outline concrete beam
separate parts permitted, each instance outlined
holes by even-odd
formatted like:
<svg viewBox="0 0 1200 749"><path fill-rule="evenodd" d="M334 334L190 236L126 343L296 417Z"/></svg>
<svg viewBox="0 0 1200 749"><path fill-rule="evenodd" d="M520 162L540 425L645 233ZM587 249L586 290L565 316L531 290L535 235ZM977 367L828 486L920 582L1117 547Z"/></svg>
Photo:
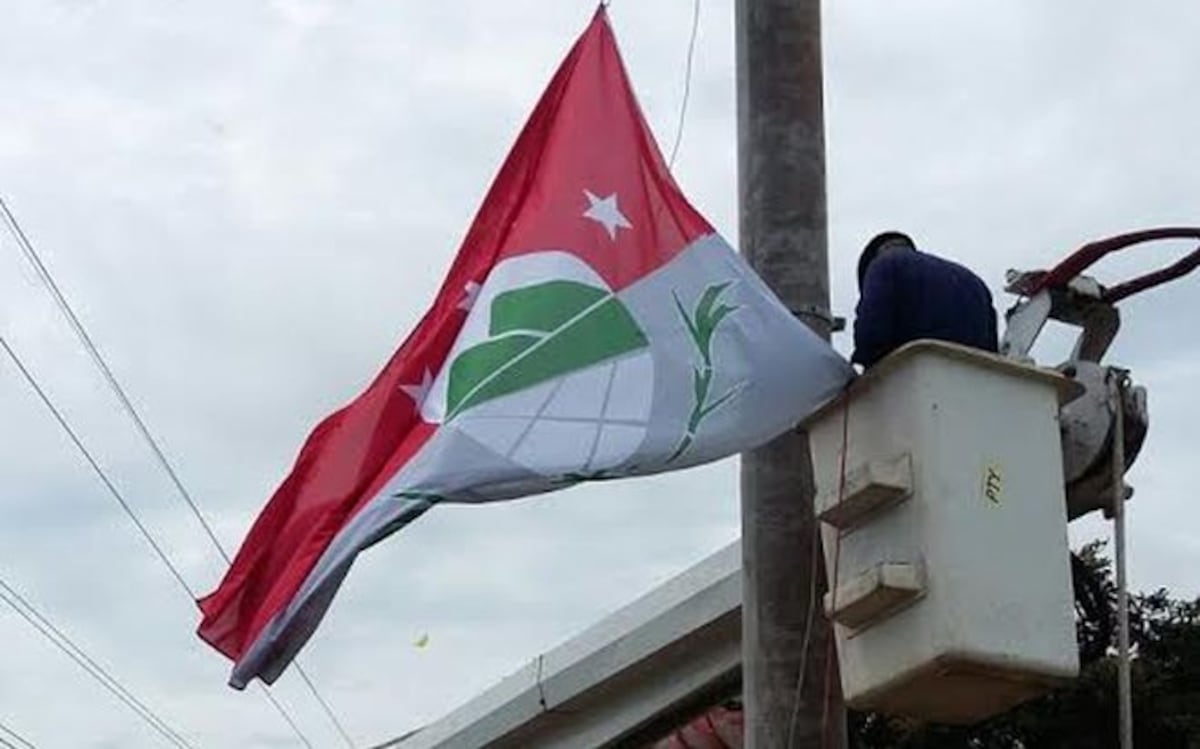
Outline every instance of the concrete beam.
<svg viewBox="0 0 1200 749"><path fill-rule="evenodd" d="M396 749L517 749L574 749L646 743L714 703L737 694L740 689L742 577L740 545L737 541L604 619L578 636L536 658L492 688L431 725L381 746Z"/></svg>

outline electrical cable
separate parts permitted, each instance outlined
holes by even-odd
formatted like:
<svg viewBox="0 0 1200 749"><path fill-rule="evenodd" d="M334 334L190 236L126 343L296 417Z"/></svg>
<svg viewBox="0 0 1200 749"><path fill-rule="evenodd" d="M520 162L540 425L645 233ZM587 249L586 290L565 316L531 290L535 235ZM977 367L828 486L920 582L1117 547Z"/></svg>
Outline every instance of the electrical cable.
<svg viewBox="0 0 1200 749"><path fill-rule="evenodd" d="M31 264L87 353L101 373L125 412L131 419L140 435L150 448L156 459L192 512L194 516L227 563L231 561L219 542L214 531L185 487L176 472L110 368L90 335L61 291L58 285L4 200L0 197L0 214L26 259Z"/></svg>
<svg viewBox="0 0 1200 749"><path fill-rule="evenodd" d="M94 473L125 512L160 560L167 568L191 600L196 598L194 591L149 532L104 470L84 444L25 364L4 338L0 335L0 346L15 365L27 383L35 392L43 404L88 463ZM282 706L264 686L263 690L272 704L296 733L297 737L307 746L311 747L309 740Z"/></svg>
<svg viewBox="0 0 1200 749"><path fill-rule="evenodd" d="M20 743L22 747L18 747L5 739L3 735L0 735L0 742L9 749L36 749L35 745L26 739L19 733L9 727L4 723L0 721L0 734L6 734L13 739Z"/></svg>
<svg viewBox="0 0 1200 749"><path fill-rule="evenodd" d="M305 746L309 749L313 749L312 744L288 712L265 684L260 683L259 684L261 690L264 695Z"/></svg>
<svg viewBox="0 0 1200 749"><path fill-rule="evenodd" d="M163 450L123 388L38 253L4 200L0 197L0 212L8 229L28 262L32 265L63 315L137 430L211 542L227 565L233 564L231 558ZM312 695L348 747L355 749L355 744L329 704L298 660L295 665L298 673ZM194 602L198 597L122 499L117 499ZM26 377L72 438L115 495L119 497L82 445L33 380L26 373ZM287 722L295 728L296 724L289 717ZM278 710L282 711L281 705L272 700ZM307 744L308 740L301 735L301 739Z"/></svg>
<svg viewBox="0 0 1200 749"><path fill-rule="evenodd" d="M175 746L189 749L193 746L151 709L135 696L118 680L100 665L4 580L0 577L0 598L40 634L72 660L102 686L120 700L152 728Z"/></svg>
<svg viewBox="0 0 1200 749"><path fill-rule="evenodd" d="M308 689L321 706L327 717L332 723L346 745L351 749L356 749L355 743L328 703L318 691L315 685L302 665L297 661L295 665L298 674L306 685Z"/></svg>
<svg viewBox="0 0 1200 749"><path fill-rule="evenodd" d="M830 719L834 664L837 657L835 623L833 619L837 611L837 603L842 532L840 528L835 528L834 538L833 561L829 583L830 597L829 613L830 623L827 640L821 724L821 745L825 747L831 728ZM838 504L845 500L847 476L847 460L849 445L849 419L850 401L847 397L843 412L842 435L842 447L839 464L838 497Z"/></svg>
<svg viewBox="0 0 1200 749"><path fill-rule="evenodd" d="M812 635L814 630L818 583L817 574L820 550L822 545L821 520L814 518L814 528L811 540L809 597L807 614L801 642L801 652L797 672L792 709L789 717L786 746L793 746L800 710L803 700L803 689ZM846 402L843 408L842 445L840 457L837 502L844 501L846 482L850 396L850 385L841 396ZM821 742L823 746L827 731L828 711L828 693L830 689L831 658L837 654L832 651L834 640L831 621L829 636L829 649L826 654L825 692L821 728ZM834 611L836 602L836 582L838 574L838 558L840 554L840 530L835 528L836 536L830 611Z"/></svg>
<svg viewBox="0 0 1200 749"><path fill-rule="evenodd" d="M104 470L27 367L3 336L0 336L0 346L17 368L19 372L57 423L86 461L107 490L134 524L140 534L153 550L155 554L189 596L194 599L195 594L178 569L153 537Z"/></svg>
<svg viewBox="0 0 1200 749"><path fill-rule="evenodd" d="M808 608L801 643L801 651L794 691L793 707L789 717L787 747L794 747L794 737L802 701L802 695L812 634L814 629L816 612L818 583L817 574L821 544L821 523L814 520L810 554L810 564L809 568L812 572L809 582Z"/></svg>

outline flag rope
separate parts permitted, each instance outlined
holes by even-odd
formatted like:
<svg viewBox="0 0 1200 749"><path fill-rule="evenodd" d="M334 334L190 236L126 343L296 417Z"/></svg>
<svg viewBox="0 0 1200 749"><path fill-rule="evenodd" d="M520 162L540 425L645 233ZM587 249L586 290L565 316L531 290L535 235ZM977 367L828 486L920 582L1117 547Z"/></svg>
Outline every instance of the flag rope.
<svg viewBox="0 0 1200 749"><path fill-rule="evenodd" d="M836 649L835 623L832 618L836 610L842 532L840 528L835 528L834 538L833 563L830 578L830 604L829 611L830 627L826 648L825 675L821 727L821 745L826 747L829 736L833 665L837 656ZM839 461L839 473L837 503L841 503L845 497L847 473L848 431L850 404L848 396L843 411L841 455Z"/></svg>
<svg viewBox="0 0 1200 749"><path fill-rule="evenodd" d="M814 517L809 568L812 572L809 588L809 599L805 627L801 643L801 654L794 693L793 707L789 720L786 747L793 746L800 709L808 656L815 622L818 582L817 573L822 543L821 521ZM842 442L839 464L839 484L837 502L844 500L846 481L846 470L848 446L849 393L853 380L843 392L842 396L846 401L843 411ZM831 674L831 656L836 654L827 652L821 733L823 746L828 716L828 696ZM835 542L832 592L830 610L833 611L836 600L836 583L840 553L840 530ZM831 632L828 650L832 650L834 639Z"/></svg>
<svg viewBox="0 0 1200 749"><path fill-rule="evenodd" d="M694 55L697 41L700 15L700 0L694 0L690 37L687 50L683 92L675 137L670 157L668 161L668 169L673 169L683 136L687 110L690 97L691 83L693 72Z"/></svg>

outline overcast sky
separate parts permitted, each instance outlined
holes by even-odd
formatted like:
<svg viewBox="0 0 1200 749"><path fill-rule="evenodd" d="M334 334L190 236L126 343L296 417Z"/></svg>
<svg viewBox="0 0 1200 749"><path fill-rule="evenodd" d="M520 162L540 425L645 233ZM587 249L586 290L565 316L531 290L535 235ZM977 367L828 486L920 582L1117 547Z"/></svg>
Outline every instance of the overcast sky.
<svg viewBox="0 0 1200 749"><path fill-rule="evenodd" d="M236 546L317 420L364 387L423 312L503 157L552 72L594 10L591 0L398 2L371 0L134 1L6 0L0 39L0 189L227 545ZM1200 224L1200 102L1197 98L1199 5L1170 0L1123 3L1089 0L846 0L827 4L825 26L831 258L835 309L850 315L857 249L878 228L905 228L924 246L976 267L998 295L1006 267L1048 267L1084 240L1153 224ZM675 475L603 485L490 507L440 508L361 558L302 660L360 745L385 740L430 721L624 602L738 537L736 461ZM193 636L198 614L6 361L0 361L0 573L198 747L294 747L298 742L257 691L226 688L228 663ZM1146 451L1132 475L1132 577L1136 586L1200 595L1200 509L1192 507L1200 367L1200 277L1124 304L1125 326L1113 355L1150 388L1153 425ZM11 241L0 236L0 331L24 357L198 590L211 590L222 572L218 558L122 415ZM162 741L8 609L0 607L0 719L41 747L160 747ZM703 0L691 106L676 171L685 193L730 240L737 241L733 0ZM610 13L646 114L665 149L676 131L691 0L614 0ZM336 735L292 673L275 690L317 746L338 746ZM1162 264L1188 247L1175 246L1104 264L1098 275L1113 280ZM1072 534L1080 541L1106 528L1089 521Z"/></svg>

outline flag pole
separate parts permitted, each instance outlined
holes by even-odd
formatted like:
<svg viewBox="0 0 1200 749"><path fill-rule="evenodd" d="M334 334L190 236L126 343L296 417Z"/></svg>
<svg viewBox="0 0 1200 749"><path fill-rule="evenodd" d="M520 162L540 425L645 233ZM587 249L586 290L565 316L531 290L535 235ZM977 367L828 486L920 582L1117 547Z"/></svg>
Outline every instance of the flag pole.
<svg viewBox="0 0 1200 749"><path fill-rule="evenodd" d="M740 246L750 263L791 310L822 337L829 339L832 324L829 303L820 17L820 0L736 0ZM834 657L832 679L826 680L829 626L819 610L809 617L810 600L819 609L825 585L819 551L814 555L813 478L806 434L787 434L765 446L743 455L741 473L743 571L743 681L747 749L843 748L846 744L845 719ZM813 627L804 656L804 633L809 620ZM824 705L826 683L832 684L828 709ZM819 586L814 597L810 585Z"/></svg>

